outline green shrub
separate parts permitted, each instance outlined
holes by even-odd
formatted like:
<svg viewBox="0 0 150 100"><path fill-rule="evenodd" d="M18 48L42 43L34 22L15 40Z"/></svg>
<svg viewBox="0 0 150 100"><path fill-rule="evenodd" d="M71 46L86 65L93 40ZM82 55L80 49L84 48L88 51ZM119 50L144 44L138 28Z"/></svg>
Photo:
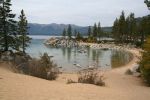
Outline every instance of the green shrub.
<svg viewBox="0 0 150 100"><path fill-rule="evenodd" d="M150 84L150 69L145 69L143 66L142 68L142 72L141 70L142 76L144 77L146 84L147 82L149 86Z"/></svg>
<svg viewBox="0 0 150 100"><path fill-rule="evenodd" d="M145 52L143 54L142 59L140 63L140 67L141 73L146 83L148 83L150 86L150 38L149 36L144 44L144 47L143 45Z"/></svg>
<svg viewBox="0 0 150 100"><path fill-rule="evenodd" d="M147 59L145 52L143 55L143 58L140 63L140 71L146 83L148 83L149 86L150 84L150 61L149 63L150 59L149 61L148 58Z"/></svg>

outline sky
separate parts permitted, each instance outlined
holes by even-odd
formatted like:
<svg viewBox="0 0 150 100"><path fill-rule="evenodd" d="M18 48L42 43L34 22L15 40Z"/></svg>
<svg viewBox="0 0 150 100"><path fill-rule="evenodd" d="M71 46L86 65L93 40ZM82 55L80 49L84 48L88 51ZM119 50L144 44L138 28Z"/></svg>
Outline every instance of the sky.
<svg viewBox="0 0 150 100"><path fill-rule="evenodd" d="M141 17L149 14L150 12L144 3L144 0L12 0L12 12L16 14L18 18L19 14L20 16L20 12L23 8L29 22L31 23L48 24L52 23L63 24L74 24L82 26L87 26L92 25L96 22L98 23L100 20L101 26L112 26L115 19L120 16L122 9L125 12L126 16L133 12L135 13L135 17Z"/></svg>

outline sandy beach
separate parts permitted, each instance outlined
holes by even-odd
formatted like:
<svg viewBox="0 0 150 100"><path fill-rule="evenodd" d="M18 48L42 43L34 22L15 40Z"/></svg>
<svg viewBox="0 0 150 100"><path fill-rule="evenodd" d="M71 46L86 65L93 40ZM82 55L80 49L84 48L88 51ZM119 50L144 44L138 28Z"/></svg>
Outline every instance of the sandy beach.
<svg viewBox="0 0 150 100"><path fill-rule="evenodd" d="M74 74L61 74L57 80L55 81L50 81L30 76L21 74L13 73L8 64L0 64L0 100L149 100L150 98L150 88L145 86L143 82L140 78L133 76L124 74L125 72L128 68L132 69L136 64L137 61L140 56L139 50L135 49L131 49L133 50L129 50L134 56L132 61L126 65L122 67L105 72L105 80L106 86L102 87L88 84L82 84L78 83L72 84L66 84L67 80L67 79L71 79L76 80L78 75Z"/></svg>

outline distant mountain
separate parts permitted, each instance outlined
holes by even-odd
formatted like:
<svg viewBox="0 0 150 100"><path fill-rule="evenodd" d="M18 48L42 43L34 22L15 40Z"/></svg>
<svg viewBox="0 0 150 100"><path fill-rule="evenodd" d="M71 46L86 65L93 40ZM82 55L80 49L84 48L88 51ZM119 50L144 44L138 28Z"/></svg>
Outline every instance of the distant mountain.
<svg viewBox="0 0 150 100"><path fill-rule="evenodd" d="M102 27L102 29L104 32L108 32L111 33L112 31L112 27Z"/></svg>
<svg viewBox="0 0 150 100"><path fill-rule="evenodd" d="M58 36L62 35L62 33L65 27L67 30L68 24L58 24L54 23L50 24L43 24L29 23L29 27L30 27L28 30L28 31L30 35L54 35ZM73 25L71 25L74 31L75 29L79 32L83 34L81 35L87 35L88 27L89 26L82 27L84 26L79 26L71 24ZM110 32L108 33L112 32L112 27L102 27L102 30L105 32ZM145 16L136 18L136 22L139 23L140 23L141 20L146 17L150 17L150 15Z"/></svg>
<svg viewBox="0 0 150 100"><path fill-rule="evenodd" d="M58 36L62 35L62 31L65 30L63 29L68 27L68 24L58 24L54 23L50 24L43 24L29 23L29 27L28 31L30 35L54 35ZM71 25L73 30L77 29L76 30L81 33L83 34L81 35L86 35L88 30L88 26L84 27L83 26ZM106 32L111 32L112 28L113 27L103 27L102 29Z"/></svg>

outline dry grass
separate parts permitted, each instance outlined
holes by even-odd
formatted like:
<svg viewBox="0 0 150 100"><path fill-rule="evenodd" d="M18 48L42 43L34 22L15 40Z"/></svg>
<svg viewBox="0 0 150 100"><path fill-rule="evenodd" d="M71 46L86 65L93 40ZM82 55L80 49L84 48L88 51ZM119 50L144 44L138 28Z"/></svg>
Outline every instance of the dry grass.
<svg viewBox="0 0 150 100"><path fill-rule="evenodd" d="M67 82L67 84L77 83L79 83L71 79L68 79Z"/></svg>
<svg viewBox="0 0 150 100"><path fill-rule="evenodd" d="M14 71L17 72L33 76L49 80L55 80L57 78L59 70L58 71L57 65L53 63L53 62L50 58L47 53L43 53L45 54L41 55L40 59L32 59L24 58L26 57L21 55L16 54L17 56L16 55L14 62L13 60L13 65L15 65L15 66L11 68L14 68Z"/></svg>
<svg viewBox="0 0 150 100"><path fill-rule="evenodd" d="M39 60L35 59L31 60L29 63L29 73L31 76L35 76L41 78L43 78L49 80L55 80L58 76L59 70L56 64L52 63L54 62L52 61L51 60L47 53L44 53Z"/></svg>
<svg viewBox="0 0 150 100"><path fill-rule="evenodd" d="M78 81L78 83L81 83L92 84L100 86L104 86L105 84L104 79L104 75L101 74L100 71L92 70L86 70L79 72Z"/></svg>

